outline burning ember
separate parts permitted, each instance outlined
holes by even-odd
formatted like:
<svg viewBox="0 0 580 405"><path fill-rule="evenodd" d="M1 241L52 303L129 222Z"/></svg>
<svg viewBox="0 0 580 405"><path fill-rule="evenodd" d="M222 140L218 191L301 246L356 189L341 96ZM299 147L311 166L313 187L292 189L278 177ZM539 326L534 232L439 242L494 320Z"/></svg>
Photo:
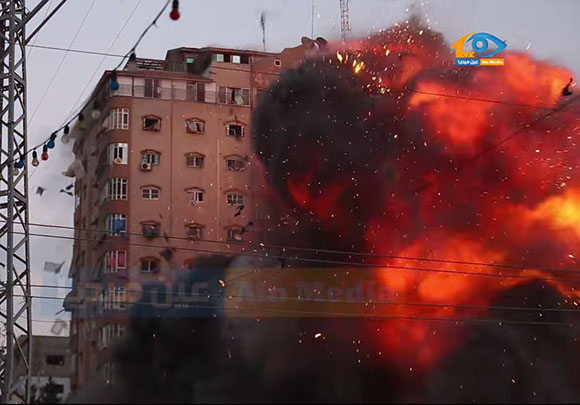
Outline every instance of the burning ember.
<svg viewBox="0 0 580 405"><path fill-rule="evenodd" d="M441 35L412 20L362 41L340 44L319 59L307 61L300 69L285 74L257 110L254 130L256 147L273 186L299 217L318 234L327 235L323 240L285 240L287 244L339 250L367 252L375 255L351 257L351 261L378 264L376 280L393 290L399 305L384 305L383 315L435 319L440 321L388 320L371 331L384 357L400 367L428 370L463 341L457 319L488 319L488 308L501 293L520 284L543 280L576 305L580 297L576 287L580 278L576 258L580 253L580 193L579 168L580 110L575 95L570 95L570 70L536 59L525 53L504 51L505 67L456 67L451 49ZM532 320L541 321L541 313Z"/></svg>

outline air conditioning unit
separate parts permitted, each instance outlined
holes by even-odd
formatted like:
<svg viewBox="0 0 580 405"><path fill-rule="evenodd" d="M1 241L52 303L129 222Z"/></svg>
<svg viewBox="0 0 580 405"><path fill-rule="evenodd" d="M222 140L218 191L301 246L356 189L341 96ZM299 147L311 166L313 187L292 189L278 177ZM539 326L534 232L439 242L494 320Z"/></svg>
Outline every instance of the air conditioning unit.
<svg viewBox="0 0 580 405"><path fill-rule="evenodd" d="M151 171L152 169L152 164L148 162L142 162L140 166L140 169L143 171Z"/></svg>

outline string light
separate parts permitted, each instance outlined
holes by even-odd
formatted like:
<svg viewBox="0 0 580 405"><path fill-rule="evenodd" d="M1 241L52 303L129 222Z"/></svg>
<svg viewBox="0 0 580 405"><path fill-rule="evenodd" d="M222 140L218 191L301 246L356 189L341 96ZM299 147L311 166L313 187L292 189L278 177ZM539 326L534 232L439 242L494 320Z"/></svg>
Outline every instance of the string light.
<svg viewBox="0 0 580 405"><path fill-rule="evenodd" d="M39 166L40 161L39 163L38 156L36 150L33 150L32 155L32 163L31 161L32 166L36 167Z"/></svg>
<svg viewBox="0 0 580 405"><path fill-rule="evenodd" d="M85 131L87 128L85 121L85 118L83 113L81 112L78 114L79 128L81 131Z"/></svg>
<svg viewBox="0 0 580 405"><path fill-rule="evenodd" d="M111 73L111 78L110 89L113 91L117 91L119 88L119 84L116 70L113 70Z"/></svg>
<svg viewBox="0 0 580 405"><path fill-rule="evenodd" d="M48 160L48 149L47 145L44 145L43 148L43 152L41 156L41 159L44 161Z"/></svg>
<svg viewBox="0 0 580 405"><path fill-rule="evenodd" d="M19 160L15 163L15 168L20 169L24 168L25 164L24 156L21 155Z"/></svg>
<svg viewBox="0 0 580 405"><path fill-rule="evenodd" d="M57 136L57 135L54 131L51 135L49 140L46 145L48 148L49 149L53 149L55 146L55 140Z"/></svg>
<svg viewBox="0 0 580 405"><path fill-rule="evenodd" d="M170 18L173 20L177 20L180 18L179 5L179 1L177 0L173 0L172 7L172 9L170 13Z"/></svg>
<svg viewBox="0 0 580 405"><path fill-rule="evenodd" d="M69 142L70 142L71 137L70 136L70 129L69 125L66 125L64 128L64 133L62 137L61 138L62 143L66 144Z"/></svg>

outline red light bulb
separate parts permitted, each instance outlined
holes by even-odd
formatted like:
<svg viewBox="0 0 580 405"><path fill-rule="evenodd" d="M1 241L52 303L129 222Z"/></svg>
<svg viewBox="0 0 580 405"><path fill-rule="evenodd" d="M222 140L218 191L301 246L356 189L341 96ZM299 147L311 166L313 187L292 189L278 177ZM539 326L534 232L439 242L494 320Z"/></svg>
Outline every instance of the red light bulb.
<svg viewBox="0 0 580 405"><path fill-rule="evenodd" d="M43 152L41 156L41 159L44 161L48 160L49 156L48 155L48 148L45 144L43 147Z"/></svg>
<svg viewBox="0 0 580 405"><path fill-rule="evenodd" d="M176 8L174 8L170 13L170 18L173 20L178 20L180 17L180 13L178 9Z"/></svg>

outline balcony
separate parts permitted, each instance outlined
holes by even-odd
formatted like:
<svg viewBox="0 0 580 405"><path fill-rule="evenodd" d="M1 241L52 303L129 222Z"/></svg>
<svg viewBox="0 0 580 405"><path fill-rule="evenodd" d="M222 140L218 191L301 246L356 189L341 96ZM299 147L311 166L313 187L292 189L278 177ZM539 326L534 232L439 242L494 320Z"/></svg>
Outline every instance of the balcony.
<svg viewBox="0 0 580 405"><path fill-rule="evenodd" d="M138 98L161 99L179 101L189 101L205 103L217 103L217 91L200 91L196 88L177 88L161 87L155 89L149 86L125 84L120 84L118 91L113 91L109 90L109 97L122 96Z"/></svg>

